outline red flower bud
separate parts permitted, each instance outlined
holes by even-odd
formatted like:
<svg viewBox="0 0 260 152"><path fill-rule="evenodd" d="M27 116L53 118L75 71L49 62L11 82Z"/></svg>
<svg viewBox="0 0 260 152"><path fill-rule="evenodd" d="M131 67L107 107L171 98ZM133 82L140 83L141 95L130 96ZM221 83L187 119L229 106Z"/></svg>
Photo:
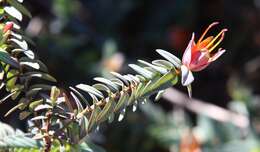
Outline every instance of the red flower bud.
<svg viewBox="0 0 260 152"><path fill-rule="evenodd" d="M13 23L11 22L7 22L4 27L3 29L3 33L6 33L7 31L12 30L13 26Z"/></svg>

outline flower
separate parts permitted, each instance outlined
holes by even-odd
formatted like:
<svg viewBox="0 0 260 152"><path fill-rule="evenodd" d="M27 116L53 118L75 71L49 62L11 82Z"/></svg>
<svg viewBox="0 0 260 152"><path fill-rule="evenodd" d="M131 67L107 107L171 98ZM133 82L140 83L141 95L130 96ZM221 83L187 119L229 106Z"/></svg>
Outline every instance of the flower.
<svg viewBox="0 0 260 152"><path fill-rule="evenodd" d="M194 78L191 72L195 72L200 71L204 69L212 62L219 58L225 51L224 49L220 48L216 52L215 49L220 43L223 39L226 31L228 29L224 29L219 32L214 38L214 36L210 36L204 39L205 35L208 33L209 29L218 24L218 22L213 22L215 23L210 24L199 39L197 43L195 43L195 34L193 33L190 41L183 55L182 62L181 70L182 74L182 85L187 86L191 84L193 82Z"/></svg>

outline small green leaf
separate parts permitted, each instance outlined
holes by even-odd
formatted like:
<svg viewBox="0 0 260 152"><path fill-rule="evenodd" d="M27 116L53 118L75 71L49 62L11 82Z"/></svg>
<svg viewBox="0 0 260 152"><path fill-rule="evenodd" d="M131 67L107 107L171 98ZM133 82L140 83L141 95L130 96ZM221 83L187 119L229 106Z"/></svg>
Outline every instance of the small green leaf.
<svg viewBox="0 0 260 152"><path fill-rule="evenodd" d="M130 97L129 97L127 105L131 105L134 100L135 100L135 96L136 88L135 87L131 88L131 90Z"/></svg>
<svg viewBox="0 0 260 152"><path fill-rule="evenodd" d="M150 90L161 90L165 89L173 84L169 83L170 82L177 76L172 72L171 71L169 72L160 78L154 83L153 84L150 88Z"/></svg>
<svg viewBox="0 0 260 152"><path fill-rule="evenodd" d="M127 79L125 78L123 78L125 77L120 74L115 72L111 72L112 75L121 80L127 85L129 85L129 83Z"/></svg>
<svg viewBox="0 0 260 152"><path fill-rule="evenodd" d="M77 87L77 88L89 93L90 93L97 96L97 97L104 98L103 94L101 93L103 92L101 92L95 88L91 86L84 84L80 84L75 86Z"/></svg>
<svg viewBox="0 0 260 152"><path fill-rule="evenodd" d="M113 98L106 98L106 102L107 102L103 109L102 110L98 115L97 118L97 122L100 123L106 120L106 118L107 120L109 116L112 112L113 113L114 108L116 104L117 103L115 103Z"/></svg>
<svg viewBox="0 0 260 152"><path fill-rule="evenodd" d="M114 112L121 110L121 109L126 107L127 106L127 102L129 98L129 97L128 93L124 92L120 92L120 97L114 109Z"/></svg>
<svg viewBox="0 0 260 152"><path fill-rule="evenodd" d="M73 92L70 92L70 93L74 100L76 104L77 108L77 112L79 113L83 111L83 107L81 103L80 102L80 101Z"/></svg>
<svg viewBox="0 0 260 152"><path fill-rule="evenodd" d="M26 104L24 103L19 103L19 104L10 109L5 115L5 117L12 113L13 112L21 107L22 107Z"/></svg>
<svg viewBox="0 0 260 152"><path fill-rule="evenodd" d="M4 9L2 8L0 8L0 14L2 15L4 13Z"/></svg>
<svg viewBox="0 0 260 152"><path fill-rule="evenodd" d="M48 91L51 90L52 86L50 85L41 84L38 84L30 86L29 91L26 92L26 97L30 97L36 94L41 90L44 91L44 90Z"/></svg>
<svg viewBox="0 0 260 152"><path fill-rule="evenodd" d="M150 80L149 82L144 85L146 86L143 86L140 90L136 91L139 92L139 96L143 96L145 94L150 91L150 89L153 84L154 83Z"/></svg>
<svg viewBox="0 0 260 152"><path fill-rule="evenodd" d="M19 63L12 58L11 57L8 53L4 52L4 50L2 49L0 49L0 61L1 61L12 66L12 67L19 68Z"/></svg>
<svg viewBox="0 0 260 152"><path fill-rule="evenodd" d="M124 85L124 84L120 79L116 78L112 78L111 81L112 82L117 85L123 87Z"/></svg>
<svg viewBox="0 0 260 152"><path fill-rule="evenodd" d="M46 119L48 118L45 116L35 116L37 117L33 117L33 118L29 120L34 121Z"/></svg>
<svg viewBox="0 0 260 152"><path fill-rule="evenodd" d="M155 101L158 101L162 96L165 91L166 90L162 90L158 91L158 92L155 98Z"/></svg>
<svg viewBox="0 0 260 152"><path fill-rule="evenodd" d="M23 17L21 12L14 7L12 6L5 6L4 9L4 11L12 17L13 17L14 21L16 19L20 21L22 21ZM11 20L13 19L9 17L10 21Z"/></svg>
<svg viewBox="0 0 260 152"><path fill-rule="evenodd" d="M39 105L43 103L43 99L39 99L41 100L32 101L29 106L29 110L34 111L35 108Z"/></svg>
<svg viewBox="0 0 260 152"><path fill-rule="evenodd" d="M109 87L114 91L118 91L119 89L117 85L111 81L107 79L101 77L98 77L94 78L94 80L105 84L109 86L107 87Z"/></svg>
<svg viewBox="0 0 260 152"><path fill-rule="evenodd" d="M138 60L139 62L147 66L148 66L162 74L168 73L167 72L168 70L162 67L157 66L142 60Z"/></svg>
<svg viewBox="0 0 260 152"><path fill-rule="evenodd" d="M10 38L12 39L8 39L13 42L22 49L27 50L28 50L28 45L26 41L24 40L19 40L14 38Z"/></svg>
<svg viewBox="0 0 260 152"><path fill-rule="evenodd" d="M31 50L17 49L18 48L15 49L10 52L15 53L20 53L21 52L25 54L29 59L33 60L35 57L35 55L33 51Z"/></svg>
<svg viewBox="0 0 260 152"><path fill-rule="evenodd" d="M140 79L132 75L128 74L129 75L124 75L124 79L125 78L132 84L138 84L140 81ZM146 78L143 79L146 80ZM142 77L143 77L143 76L142 75Z"/></svg>
<svg viewBox="0 0 260 152"><path fill-rule="evenodd" d="M153 64L157 66L160 66L169 70L173 68L175 66L173 64L168 61L164 60L156 60L152 61L152 65Z"/></svg>
<svg viewBox="0 0 260 152"><path fill-rule="evenodd" d="M90 106L89 102L87 101L85 97L74 88L73 87L69 87L77 96L78 94L78 98L79 96L81 100L88 106Z"/></svg>
<svg viewBox="0 0 260 152"><path fill-rule="evenodd" d="M7 1L10 5L14 7L25 15L31 18L32 18L32 16L30 12L21 4L16 1L18 0L7 0Z"/></svg>
<svg viewBox="0 0 260 152"><path fill-rule="evenodd" d="M46 109L52 109L53 107L47 104L39 104L41 105L37 105L34 109L34 111L38 111Z"/></svg>
<svg viewBox="0 0 260 152"><path fill-rule="evenodd" d="M129 68L130 67L138 73L142 75L143 76L148 79L152 79L154 75L151 71L149 71L146 69L134 64L129 64Z"/></svg>
<svg viewBox="0 0 260 152"><path fill-rule="evenodd" d="M91 114L89 119L89 123L87 128L87 132L91 132L89 131L97 125L97 121L96 120L97 116L100 112L101 111L99 107L95 104L94 103L94 108Z"/></svg>
<svg viewBox="0 0 260 152"><path fill-rule="evenodd" d="M39 60L35 60L25 57L21 57L19 61L20 61L20 65L21 65L33 68L34 69L39 70L43 72L46 72L47 74L48 70L48 69L44 63L43 63Z"/></svg>
<svg viewBox="0 0 260 152"><path fill-rule="evenodd" d="M8 80L6 84L6 90L9 91L10 91L15 88L15 86L17 79L17 74L20 73L16 70L13 69L11 70L7 73L7 80Z"/></svg>
<svg viewBox="0 0 260 152"><path fill-rule="evenodd" d="M16 93L18 91L14 91L4 97L0 100L0 104L7 100L7 99Z"/></svg>
<svg viewBox="0 0 260 152"><path fill-rule="evenodd" d="M156 52L157 52L161 55L166 59L172 63L176 68L180 68L181 64L182 64L180 59L175 56L172 54L166 51L159 49L157 49Z"/></svg>
<svg viewBox="0 0 260 152"><path fill-rule="evenodd" d="M11 97L12 100L14 100L20 95L21 91L24 87L24 86L17 84L16 84L14 88L11 89L11 92L15 92Z"/></svg>
<svg viewBox="0 0 260 152"><path fill-rule="evenodd" d="M24 77L36 77L49 81L53 82L57 82L57 80L53 77L50 75L49 74L37 71L38 72L28 72L22 75Z"/></svg>
<svg viewBox="0 0 260 152"><path fill-rule="evenodd" d="M92 86L98 90L108 92L106 93L111 94L111 92L110 88L103 84L99 83L95 84Z"/></svg>
<svg viewBox="0 0 260 152"><path fill-rule="evenodd" d="M142 91L145 86L145 83L139 83L136 89L135 94L134 94L136 99L140 97L141 95L142 97ZM148 83L151 82L150 80Z"/></svg>

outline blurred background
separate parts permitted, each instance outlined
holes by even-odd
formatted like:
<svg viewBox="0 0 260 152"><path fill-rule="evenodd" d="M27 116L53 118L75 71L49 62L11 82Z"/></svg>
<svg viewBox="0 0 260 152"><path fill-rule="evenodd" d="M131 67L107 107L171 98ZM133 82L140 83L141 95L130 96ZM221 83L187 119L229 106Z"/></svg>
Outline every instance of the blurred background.
<svg viewBox="0 0 260 152"><path fill-rule="evenodd" d="M91 79L96 76L108 76L110 71L116 71L124 74L133 72L126 64L135 63L138 58L148 61L161 58L154 50L158 48L166 50L181 58L193 31L198 38L209 24L215 21L221 22L218 26L209 32L214 36L223 28L229 29L221 46L228 51L218 60L205 70L195 74L196 79L193 85L193 97L202 100L211 105L215 105L245 116L250 120L250 124L243 128L228 122L221 122L199 112L191 112L187 107L174 104L164 99L143 105L134 113L129 109L126 117L122 122L106 123L100 126L100 130L91 136L96 143L102 146L109 152L198 152L202 151L225 152L260 152L260 111L260 14L260 0L126 0L26 0L25 4L32 13L34 18L23 22L26 34L33 39L36 45L32 47L39 57L49 68L50 74L57 78L59 86L66 88L82 82L90 84L95 82ZM1 110L1 120L19 128L26 129L24 123L17 121L16 113L6 118L2 117L7 110L16 103L7 102ZM174 87L186 94L186 89L179 84Z"/></svg>

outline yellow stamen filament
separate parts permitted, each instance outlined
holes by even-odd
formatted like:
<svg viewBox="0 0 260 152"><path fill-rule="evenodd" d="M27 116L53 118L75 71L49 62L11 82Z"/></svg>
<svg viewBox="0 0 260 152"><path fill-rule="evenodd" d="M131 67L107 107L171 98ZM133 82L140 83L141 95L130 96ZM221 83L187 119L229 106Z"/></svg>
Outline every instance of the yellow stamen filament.
<svg viewBox="0 0 260 152"><path fill-rule="evenodd" d="M200 43L210 29L211 28L219 23L217 22L213 22L213 23L209 25L202 35L198 41L197 45L199 43Z"/></svg>
<svg viewBox="0 0 260 152"><path fill-rule="evenodd" d="M209 49L208 51L210 52L215 49L223 39L224 38L225 33L227 31L227 29L224 29L206 46L207 49ZM215 45L214 43L219 37L221 38L218 41ZM211 45L213 45L214 44L214 46L211 47ZM209 47L211 47L210 50ZM221 37L220 37L221 36Z"/></svg>

